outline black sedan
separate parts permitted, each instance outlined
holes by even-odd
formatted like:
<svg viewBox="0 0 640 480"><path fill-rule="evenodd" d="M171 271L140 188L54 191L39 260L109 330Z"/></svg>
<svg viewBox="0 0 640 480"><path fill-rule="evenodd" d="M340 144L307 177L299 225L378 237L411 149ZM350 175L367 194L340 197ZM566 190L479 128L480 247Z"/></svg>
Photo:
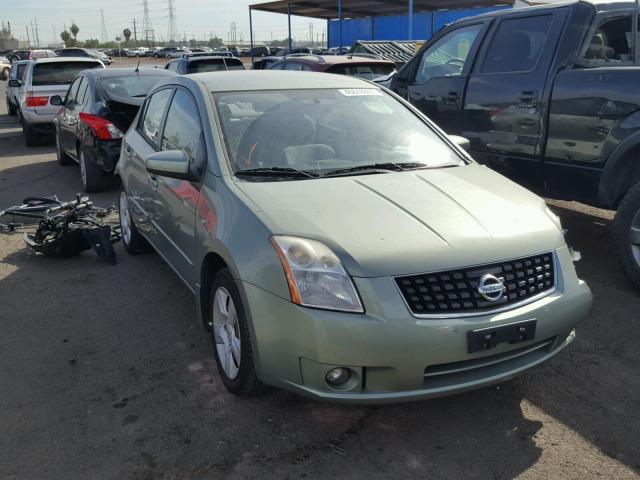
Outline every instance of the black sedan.
<svg viewBox="0 0 640 480"><path fill-rule="evenodd" d="M59 164L66 165L76 162L80 164L82 184L86 192L100 191L105 187L107 178L112 175L119 157L122 138L134 119L148 92L161 78L176 74L162 69L153 69L111 68L113 69L85 70L71 84L65 100L58 96L51 98L50 103L61 107L54 121L56 133L56 151Z"/></svg>

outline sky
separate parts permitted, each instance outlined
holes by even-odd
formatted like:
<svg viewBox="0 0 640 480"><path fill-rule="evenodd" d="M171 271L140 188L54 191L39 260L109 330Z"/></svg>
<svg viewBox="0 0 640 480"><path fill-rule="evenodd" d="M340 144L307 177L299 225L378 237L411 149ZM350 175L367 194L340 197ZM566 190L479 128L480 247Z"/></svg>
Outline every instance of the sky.
<svg viewBox="0 0 640 480"><path fill-rule="evenodd" d="M74 21L79 27L78 41L93 38L102 39L101 9L103 9L108 40L112 40L127 27L133 32L133 18L137 19L138 39L142 38L143 0L0 0L0 21L10 21L14 36L23 40L27 39L27 27L32 37L32 24L37 23L38 36L42 45L52 43L55 34L56 43L60 41L59 33ZM203 39L213 34L227 41L231 22L236 22L236 36L237 40L249 41L249 25L248 4L260 3L265 0L174 0L177 27L180 37ZM259 42L287 38L287 16L254 11L253 16L254 40ZM148 0L151 22L157 40L166 40L168 32L168 0ZM293 16L292 21L293 38L303 40L309 37L310 24L313 24L313 37L320 40L326 29L326 22Z"/></svg>

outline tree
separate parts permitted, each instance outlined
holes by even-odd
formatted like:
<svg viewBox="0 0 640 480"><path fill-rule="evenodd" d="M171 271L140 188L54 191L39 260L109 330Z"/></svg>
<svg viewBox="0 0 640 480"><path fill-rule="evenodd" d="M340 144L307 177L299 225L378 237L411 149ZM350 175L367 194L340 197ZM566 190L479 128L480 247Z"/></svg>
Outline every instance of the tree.
<svg viewBox="0 0 640 480"><path fill-rule="evenodd" d="M131 30L129 28L125 28L123 31L123 34L125 38L125 45L128 45L132 34Z"/></svg>
<svg viewBox="0 0 640 480"><path fill-rule="evenodd" d="M60 35L61 40L64 42L65 46L69 46L71 43L71 36L69 32L65 30L66 31L61 32Z"/></svg>
<svg viewBox="0 0 640 480"><path fill-rule="evenodd" d="M71 24L70 30L74 37L74 41L78 42L77 41L77 35L79 32L79 27L74 23Z"/></svg>
<svg viewBox="0 0 640 480"><path fill-rule="evenodd" d="M223 40L217 37L211 37L208 42L208 46L211 48L218 48L222 46L223 46Z"/></svg>
<svg viewBox="0 0 640 480"><path fill-rule="evenodd" d="M87 39L84 43L84 47L89 48L98 48L100 45L100 41L97 39Z"/></svg>

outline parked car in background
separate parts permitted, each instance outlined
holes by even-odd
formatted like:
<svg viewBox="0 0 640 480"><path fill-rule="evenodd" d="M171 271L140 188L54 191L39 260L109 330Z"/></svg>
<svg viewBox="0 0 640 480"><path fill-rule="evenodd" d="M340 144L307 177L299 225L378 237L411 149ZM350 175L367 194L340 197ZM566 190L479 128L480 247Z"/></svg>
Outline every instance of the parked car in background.
<svg viewBox="0 0 640 480"><path fill-rule="evenodd" d="M126 54L127 57L145 57L149 55L149 49L145 47L140 47L133 49L129 49Z"/></svg>
<svg viewBox="0 0 640 480"><path fill-rule="evenodd" d="M59 57L55 58L38 59L29 63L25 72L23 83L16 79L9 82L10 87L20 87L19 110L26 146L33 146L39 144L42 139L42 135L54 133L53 121L60 106L51 104L51 98L55 96L64 96L70 84L80 71L87 69L100 68L105 68L103 63L93 58L71 58Z"/></svg>
<svg viewBox="0 0 640 480"><path fill-rule="evenodd" d="M0 79L5 80L6 80L10 77L11 73L11 63L6 57L2 56L0 56Z"/></svg>
<svg viewBox="0 0 640 480"><path fill-rule="evenodd" d="M269 70L277 70L312 71L338 74L358 77L371 80L386 76L395 71L395 64L390 61L373 58L369 56L364 57L355 55L343 56L324 56L300 54L294 54L283 58L281 61L269 67Z"/></svg>
<svg viewBox="0 0 640 480"><path fill-rule="evenodd" d="M78 57L93 58L99 60L106 65L112 64L112 58L99 51L94 49L90 49L74 47L72 48L67 48L56 50L56 54L61 57L71 57L80 58Z"/></svg>
<svg viewBox="0 0 640 480"><path fill-rule="evenodd" d="M164 69L180 74L188 74L208 72L218 71L241 70L245 69L244 65L240 59L234 57L216 56L202 56L198 55L192 56L188 55L184 58L177 59L173 60L166 65Z"/></svg>
<svg viewBox="0 0 640 480"><path fill-rule="evenodd" d="M167 58L167 54L168 54L177 50L178 50L178 47L163 47L153 52L153 57L160 58Z"/></svg>
<svg viewBox="0 0 640 480"><path fill-rule="evenodd" d="M574 327L590 310L593 298L586 284L578 279L558 218L548 209L542 199L475 162L447 136L410 105L369 82L345 76L266 71L178 76L161 81L151 92L125 137L117 172L123 181L119 205L124 247L133 254L153 245L194 294L202 323L210 330L218 369L225 387L237 395L256 395L264 383L323 400L348 403L378 403L406 401L451 394L503 381L552 358L574 340Z"/></svg>
<svg viewBox="0 0 640 480"><path fill-rule="evenodd" d="M180 58L184 56L185 55L190 53L190 50L183 48L178 48L174 50L169 52L164 56L167 58Z"/></svg>
<svg viewBox="0 0 640 480"><path fill-rule="evenodd" d="M283 60L285 58L281 56L267 56L269 57L264 57L254 60L252 69L256 70L266 70L275 64Z"/></svg>
<svg viewBox="0 0 640 480"><path fill-rule="evenodd" d="M449 133L470 138L473 157L527 187L551 197L580 201L591 205L618 210L613 227L617 254L629 278L640 288L640 170L638 159L640 148L640 94L637 88L640 77L640 68L635 60L637 4L633 1L613 2L594 0L502 11L458 21L437 33L391 81L391 89L408 100Z"/></svg>
<svg viewBox="0 0 640 480"><path fill-rule="evenodd" d="M30 61L31 60L23 60L13 63L5 90L5 101L9 115L16 115L19 108L19 93L24 78L24 74ZM11 82L11 80L17 80L18 84Z"/></svg>
<svg viewBox="0 0 640 480"><path fill-rule="evenodd" d="M271 48L271 56L278 56L283 57L288 55L297 54L312 54L314 53L312 49L307 47L301 47L297 48L290 50L286 48Z"/></svg>
<svg viewBox="0 0 640 480"><path fill-rule="evenodd" d="M152 68L143 69L121 68L87 70L79 74L71 84L65 96L51 97L51 104L61 106L54 120L57 158L60 165L79 163L83 188L87 192L96 192L103 189L112 175L120 155L122 137L131 124L146 95L160 79L175 75L165 70Z"/></svg>
<svg viewBox="0 0 640 480"><path fill-rule="evenodd" d="M8 53L7 56L8 60L12 63L21 60L31 60L39 58L52 58L57 56L55 52L51 50L41 49L36 49L32 50L15 50Z"/></svg>

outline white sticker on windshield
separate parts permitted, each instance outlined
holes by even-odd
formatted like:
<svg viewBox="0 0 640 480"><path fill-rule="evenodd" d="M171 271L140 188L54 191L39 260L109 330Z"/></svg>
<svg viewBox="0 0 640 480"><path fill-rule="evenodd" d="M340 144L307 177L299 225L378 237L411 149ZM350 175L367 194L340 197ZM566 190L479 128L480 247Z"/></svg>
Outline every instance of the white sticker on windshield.
<svg viewBox="0 0 640 480"><path fill-rule="evenodd" d="M340 93L345 96L382 96L382 92L380 90L371 88L372 89L366 89L339 89Z"/></svg>

